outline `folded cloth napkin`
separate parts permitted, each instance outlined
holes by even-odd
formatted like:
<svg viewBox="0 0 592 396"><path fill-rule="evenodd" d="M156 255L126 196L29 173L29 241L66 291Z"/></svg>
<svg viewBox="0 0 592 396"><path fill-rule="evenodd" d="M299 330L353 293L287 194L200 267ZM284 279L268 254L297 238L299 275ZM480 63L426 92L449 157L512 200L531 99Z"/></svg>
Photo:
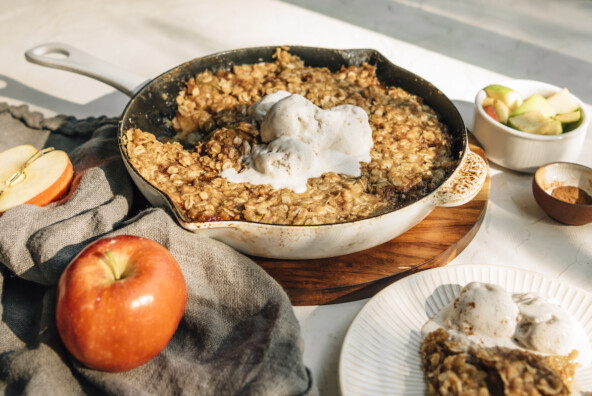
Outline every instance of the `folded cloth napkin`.
<svg viewBox="0 0 592 396"><path fill-rule="evenodd" d="M19 144L32 144L38 148L52 146L68 152L74 166L75 176L70 193L65 199L45 207L21 205L5 212L0 218L0 313L0 389L6 394L55 395L99 394L138 395L317 395L310 372L302 362L303 345L298 324L287 296L280 286L251 260L223 244L184 230L163 210L149 207L135 188L124 167L117 146L117 120L103 117L78 120L68 116L45 119L25 106L15 107L0 103L0 151ZM188 302L184 316L172 339L164 350L150 362L124 373L106 373L86 368L68 353L60 340L55 323L56 284L63 270L75 255L96 239L121 234L132 234L152 239L167 247L181 266L188 287Z"/></svg>

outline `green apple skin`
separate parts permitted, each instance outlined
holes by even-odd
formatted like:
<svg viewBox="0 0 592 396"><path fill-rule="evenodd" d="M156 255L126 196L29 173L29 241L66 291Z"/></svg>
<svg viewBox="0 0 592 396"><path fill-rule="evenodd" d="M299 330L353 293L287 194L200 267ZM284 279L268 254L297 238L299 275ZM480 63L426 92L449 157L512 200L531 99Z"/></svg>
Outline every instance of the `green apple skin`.
<svg viewBox="0 0 592 396"><path fill-rule="evenodd" d="M508 122L508 126L523 132L544 135L557 135L563 132L562 122L546 116L539 111L536 110L509 117Z"/></svg>
<svg viewBox="0 0 592 396"><path fill-rule="evenodd" d="M520 106L515 109L510 113L510 117L512 117L526 113L535 111L539 111L542 115L546 117L550 117L555 115L553 108L549 105L548 101L540 94L533 94L523 102Z"/></svg>
<svg viewBox="0 0 592 396"><path fill-rule="evenodd" d="M558 114L556 116L552 117L565 124L578 122L579 121L581 117L581 113L579 109L579 108L576 110L571 112Z"/></svg>
<svg viewBox="0 0 592 396"><path fill-rule="evenodd" d="M569 132L577 128L582 124L583 120L583 116L581 116L579 120L574 122L568 123L564 123L563 125L563 129L564 133L567 132Z"/></svg>
<svg viewBox="0 0 592 396"><path fill-rule="evenodd" d="M510 88L501 85L493 84L484 88L485 93L486 91L487 96L501 101L512 110L516 108L522 104L522 98L519 93Z"/></svg>

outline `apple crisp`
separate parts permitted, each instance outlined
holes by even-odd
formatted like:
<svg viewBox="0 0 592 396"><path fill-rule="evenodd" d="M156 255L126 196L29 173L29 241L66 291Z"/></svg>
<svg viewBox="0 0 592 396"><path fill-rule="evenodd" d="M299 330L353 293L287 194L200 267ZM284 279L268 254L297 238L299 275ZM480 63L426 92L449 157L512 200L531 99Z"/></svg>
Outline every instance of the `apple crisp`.
<svg viewBox="0 0 592 396"><path fill-rule="evenodd" d="M190 79L177 98L177 112L172 124L178 136L169 142L158 141L150 131L127 130L124 141L130 162L146 180L169 196L186 219L193 221L244 220L263 223L306 225L339 223L376 216L419 200L440 185L451 173L458 161L451 151L451 137L435 112L419 98L399 88L381 85L375 74L375 67L367 64L345 67L335 72L322 68L306 66L301 59L291 54L285 49L278 48L272 62L233 66L231 70L205 71ZM280 90L301 95L323 109L346 104L359 106L368 114L373 143L369 163L361 162L361 176L355 177L330 172L308 179L306 191L298 194L288 188L275 189L266 184L232 183L219 175L224 169L233 168L240 172L246 165L241 161L260 140L258 126L248 118L248 108L266 95ZM193 150L184 149L188 145L194 146Z"/></svg>
<svg viewBox="0 0 592 396"><path fill-rule="evenodd" d="M502 347L483 348L451 337L447 331L439 329L428 334L425 338L421 348L423 370L427 376L429 394L445 396L461 395L466 396L508 395L512 396L561 395L569 395L576 367L577 351L573 351L567 356L544 356L521 350Z"/></svg>

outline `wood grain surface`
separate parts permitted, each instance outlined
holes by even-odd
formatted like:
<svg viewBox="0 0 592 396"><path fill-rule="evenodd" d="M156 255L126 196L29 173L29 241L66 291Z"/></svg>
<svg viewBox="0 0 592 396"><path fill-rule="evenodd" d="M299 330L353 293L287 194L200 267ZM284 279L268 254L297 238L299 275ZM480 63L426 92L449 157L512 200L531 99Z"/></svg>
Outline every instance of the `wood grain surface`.
<svg viewBox="0 0 592 396"><path fill-rule="evenodd" d="M488 173L484 186L473 200L462 206L446 208L438 207L416 226L399 237L376 247L348 255L323 259L303 260L281 260L253 257L254 261L267 271L287 292L293 305L317 305L347 302L370 297L385 287L403 277L424 269L444 266L457 256L469 243L474 237L482 222L488 201L490 188L490 177ZM471 150L485 158L483 149L471 143Z"/></svg>

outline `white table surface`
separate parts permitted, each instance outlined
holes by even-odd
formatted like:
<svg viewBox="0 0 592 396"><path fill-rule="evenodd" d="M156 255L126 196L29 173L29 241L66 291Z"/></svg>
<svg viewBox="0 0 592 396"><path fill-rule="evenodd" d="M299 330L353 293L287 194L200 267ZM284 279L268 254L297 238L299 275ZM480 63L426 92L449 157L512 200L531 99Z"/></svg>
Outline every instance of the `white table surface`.
<svg viewBox="0 0 592 396"><path fill-rule="evenodd" d="M269 0L167 1L149 0L86 2L72 0L24 1L0 0L0 100L15 104L25 103L49 116L58 113L81 117L119 114L129 99L111 87L86 77L27 63L23 55L27 49L42 43L59 41L78 47L122 68L149 79L189 59L225 50L253 46L292 44L337 48L375 48L392 61L432 82L457 104L468 126L472 127L472 102L477 91L487 84L509 78L536 79L567 87L587 103L592 103L592 26L588 23L592 15L591 3L572 0L557 2L547 0L535 2L508 0L498 2L437 0L412 1L408 0L333 0L321 1L305 0L273 1ZM537 205L531 193L532 176L509 171L492 164L490 199L482 226L470 245L448 265L487 264L519 267L543 273L592 291L592 224L578 227L564 226L550 219ZM322 395L339 395L338 365L340 348L349 325L367 300L342 304L293 308L301 324L305 345L304 361L311 371ZM579 163L592 166L592 133L588 134Z"/></svg>

